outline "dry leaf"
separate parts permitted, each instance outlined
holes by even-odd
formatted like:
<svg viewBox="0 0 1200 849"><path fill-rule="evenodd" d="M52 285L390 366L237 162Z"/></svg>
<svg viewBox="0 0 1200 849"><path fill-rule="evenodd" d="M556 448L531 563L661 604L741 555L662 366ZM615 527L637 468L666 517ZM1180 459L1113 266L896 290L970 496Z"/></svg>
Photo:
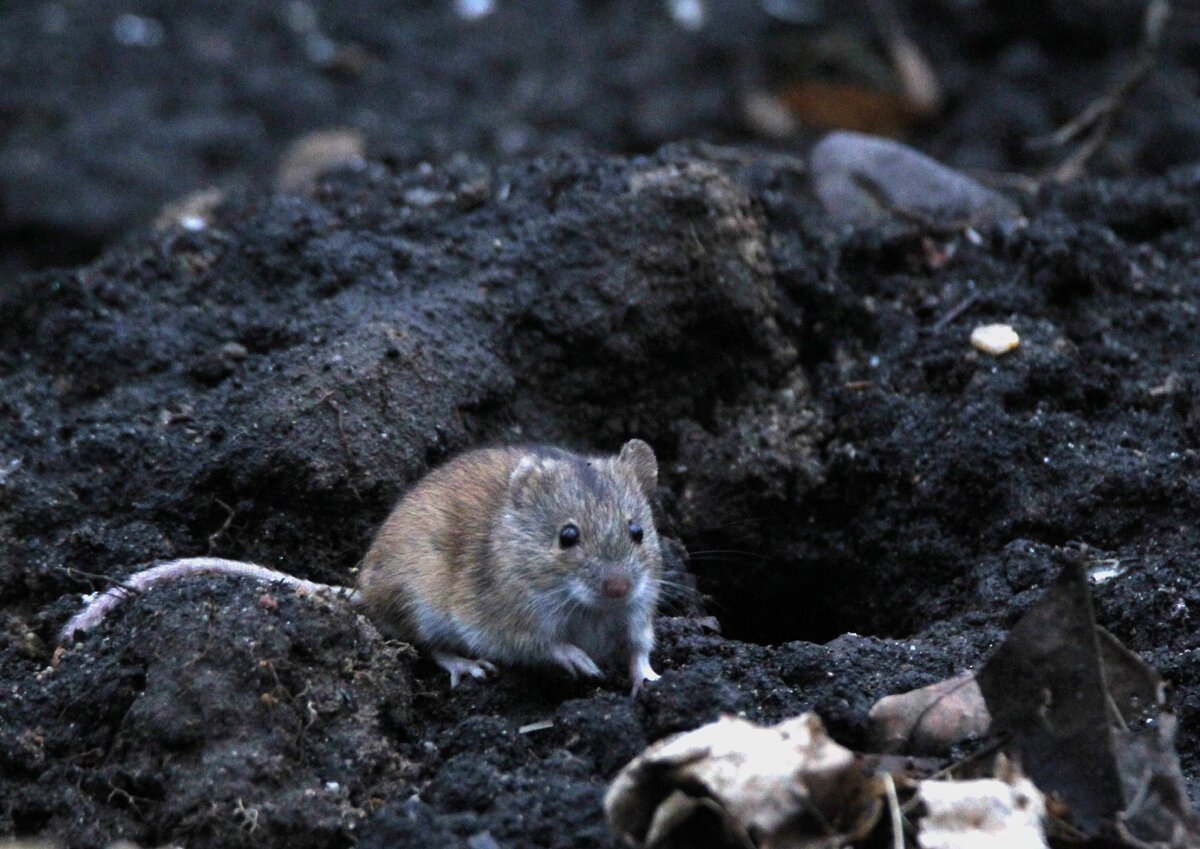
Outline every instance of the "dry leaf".
<svg viewBox="0 0 1200 849"><path fill-rule="evenodd" d="M981 692L971 672L909 692L885 697L872 706L868 716L869 729L873 744L884 752L944 752L957 743L967 739L981 737L987 733L991 720Z"/></svg>
<svg viewBox="0 0 1200 849"><path fill-rule="evenodd" d="M652 847L717 847L795 849L845 842L867 833L879 817L881 790L877 779L865 771L858 756L829 738L818 716L808 713L769 728L728 716L694 731L670 737L649 748L617 774L605 798L605 808L610 824L628 845Z"/></svg>
<svg viewBox="0 0 1200 849"><path fill-rule="evenodd" d="M852 84L810 80L792 84L779 92L778 99L798 120L812 127L850 130L884 136L899 136L914 119L912 108L903 96Z"/></svg>
<svg viewBox="0 0 1200 849"><path fill-rule="evenodd" d="M1046 809L1044 796L1031 781L1014 768L1005 766L1005 777L958 781L923 781L918 784L918 795L927 813L919 823L918 844L926 849L1046 849L1047 845L1043 825Z"/></svg>
<svg viewBox="0 0 1200 849"><path fill-rule="evenodd" d="M1163 683L1156 672L1095 623L1089 583L1081 561L1070 563L1056 581L1014 627L1005 642L976 676L993 720L993 730L1007 736L1006 749L1044 792L1056 794L1066 805L1074 824L1091 837L1118 835L1130 845L1200 846L1200 821L1191 810L1174 744L1176 718L1166 710Z"/></svg>

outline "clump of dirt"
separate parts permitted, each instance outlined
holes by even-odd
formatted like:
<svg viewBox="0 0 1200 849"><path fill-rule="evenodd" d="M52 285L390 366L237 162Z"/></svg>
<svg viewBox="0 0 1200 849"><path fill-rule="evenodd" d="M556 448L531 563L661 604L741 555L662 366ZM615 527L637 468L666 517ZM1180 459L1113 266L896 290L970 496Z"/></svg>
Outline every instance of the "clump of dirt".
<svg viewBox="0 0 1200 849"><path fill-rule="evenodd" d="M6 677L18 687L5 702L4 779L0 781L10 833L58 835L75 845L105 845L120 834L148 844L185 840L206 845L253 846L267 833L303 846L341 845L387 797L402 791L416 767L397 752L392 740L412 725L412 650L383 640L370 624L352 615L343 603L329 603L229 581L210 587L194 584L168 588L150 604L135 602L114 619L115 629L71 652L58 667L38 671L29 660L9 663Z"/></svg>
<svg viewBox="0 0 1200 849"><path fill-rule="evenodd" d="M0 666L9 696L0 707L0 830L83 846L124 835L145 844L371 846L493 839L510 846L614 846L598 805L608 778L645 743L733 711L769 723L814 707L843 744L865 746L865 710L876 697L938 681L983 659L1069 555L1096 570L1098 620L1182 687L1197 677L1190 577L1198 436L1194 381L1198 184L1192 174L1051 188L1024 202L1028 223L963 232L894 222L864 232L833 225L810 196L803 171L774 158L686 145L635 158L561 154L500 166L467 159L405 170L377 162L293 196L233 195L202 230L148 231L82 269L29 276L0 295L10 328L0 343L0 604L6 616ZM314 579L346 584L376 525L405 486L449 454L487 442L547 441L604 451L637 434L659 451L668 560L679 582L699 581L659 622L658 681L631 702L621 681L569 682L535 670L507 670L496 680L450 690L440 671L380 637L347 607L247 583L203 580L145 594L49 670L53 634L86 593L154 558L205 553L257 560ZM996 320L1015 326L1022 344L1000 359L971 349L970 329ZM1179 698L1181 755L1194 792L1198 777L1194 698Z"/></svg>

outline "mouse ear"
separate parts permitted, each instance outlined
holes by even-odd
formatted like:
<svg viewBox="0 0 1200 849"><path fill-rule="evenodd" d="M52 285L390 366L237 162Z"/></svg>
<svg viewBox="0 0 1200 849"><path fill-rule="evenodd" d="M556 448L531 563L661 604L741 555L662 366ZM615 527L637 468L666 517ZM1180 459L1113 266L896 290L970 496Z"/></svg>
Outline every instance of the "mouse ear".
<svg viewBox="0 0 1200 849"><path fill-rule="evenodd" d="M618 461L632 469L644 493L648 498L654 496L657 490L658 464L653 450L648 443L639 439L631 439L623 445L618 456Z"/></svg>
<svg viewBox="0 0 1200 849"><path fill-rule="evenodd" d="M523 456L510 474L509 483L509 492L514 502L519 505L528 504L537 484L553 472L557 461L532 454Z"/></svg>

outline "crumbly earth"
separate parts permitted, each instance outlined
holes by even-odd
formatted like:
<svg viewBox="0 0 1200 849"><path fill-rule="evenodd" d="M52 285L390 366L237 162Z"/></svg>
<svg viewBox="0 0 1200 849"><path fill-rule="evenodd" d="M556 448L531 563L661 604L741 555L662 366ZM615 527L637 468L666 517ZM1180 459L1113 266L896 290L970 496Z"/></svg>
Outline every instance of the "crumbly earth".
<svg viewBox="0 0 1200 849"><path fill-rule="evenodd" d="M54 837L73 848L124 838L145 846L612 846L599 801L611 776L647 743L724 712L770 723L812 707L842 743L862 747L868 706L879 696L924 685L980 663L1068 558L1083 557L1095 572L1098 620L1165 674L1180 721L1180 751L1193 798L1200 796L1200 593L1192 564L1200 543L1200 174L1187 166L1152 176L1167 164L1128 158L1129 173L1018 196L1028 221L970 231L899 222L862 231L836 228L811 198L802 160L687 142L638 156L569 151L497 161L495 149L416 165L408 156L374 156L367 166L288 196L248 187L229 191L205 229L141 228L78 268L0 276L0 834ZM494 442L549 441L592 451L645 437L660 453L660 509L672 578L680 584L659 621L655 667L664 674L633 701L618 674L598 685L559 679L552 672L508 669L497 680L449 689L444 673L396 642L388 642L342 602L219 578L181 583L132 600L97 632L52 661L54 633L81 601L150 560L187 554L241 557L329 583L348 583L375 529L404 487L457 450ZM1060 85L1082 95L1121 42L1116 20L1078 20L1074 4L1048 4L1055 25L1006 47L989 36L1019 18L1022 4L984 3L970 43L1007 56L994 83L1022 103L1058 96L1035 84L1065 64L1062 33L1095 35L1075 41L1080 75ZM634 144L598 94L595 114L563 106L567 140L630 152L715 124L680 124ZM959 165L1006 166L1003 133L973 133L960 102L925 146ZM99 204L86 179L74 204L44 184L26 197L62 203L63 221L14 225L19 243L72 229ZM972 350L969 331L979 323L1008 322L1021 334L1019 349L997 359ZM170 185L163 201L195 187L188 167L151 171ZM1122 129L1116 151L1147 154L1145 121ZM445 11L413 3L422 27L450 26ZM1156 121L1183 121L1163 100L1138 102ZM662 77L690 92L680 103L707 104L695 79ZM261 169L274 147L242 149L245 170ZM285 89L265 59L258 97ZM124 211L99 228L120 233L145 210ZM10 29L37 11L72 4L30 4L1 25ZM117 137L139 139L153 122L132 118ZM1060 111L1013 110L1040 127ZM117 156L117 144L89 143L102 164ZM74 90L62 81L55 107L70 110ZM522 4L500 4L511 35ZM470 54L442 57L476 73ZM361 37L401 37L364 24ZM154 191L118 193L132 204Z"/></svg>

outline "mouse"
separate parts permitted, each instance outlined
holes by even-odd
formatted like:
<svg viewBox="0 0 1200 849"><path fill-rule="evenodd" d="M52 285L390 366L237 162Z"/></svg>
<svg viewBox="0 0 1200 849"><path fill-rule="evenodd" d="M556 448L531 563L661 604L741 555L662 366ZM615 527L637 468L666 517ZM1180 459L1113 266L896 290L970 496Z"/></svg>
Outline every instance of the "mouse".
<svg viewBox="0 0 1200 849"><path fill-rule="evenodd" d="M599 678L604 667L622 664L635 696L646 682L659 679L649 660L655 643L653 626L664 566L650 502L657 492L658 464L651 446L641 439L631 439L614 455L587 455L548 445L485 447L465 452L428 473L400 498L368 547L354 589L313 582L248 562L205 557L176 559L139 572L91 600L61 631L60 645L95 626L130 593L198 574L225 574L275 582L306 592L329 592L351 601L386 634L419 646L449 674L452 688L465 678L486 678L508 665L557 667L576 677Z"/></svg>

